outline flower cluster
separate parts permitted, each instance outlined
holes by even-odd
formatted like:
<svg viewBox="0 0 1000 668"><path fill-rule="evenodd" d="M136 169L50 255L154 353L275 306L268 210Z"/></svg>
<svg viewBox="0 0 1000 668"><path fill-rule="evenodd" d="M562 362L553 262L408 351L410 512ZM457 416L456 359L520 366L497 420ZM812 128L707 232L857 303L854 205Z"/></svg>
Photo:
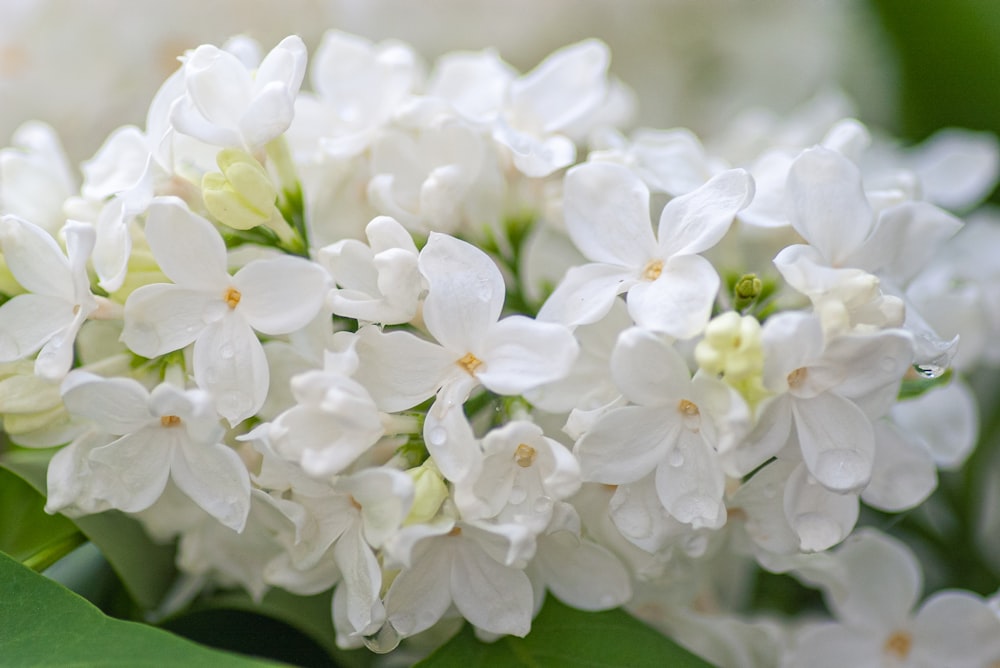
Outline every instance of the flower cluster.
<svg viewBox="0 0 1000 668"><path fill-rule="evenodd" d="M974 445L978 421L972 393L949 367L985 364L985 345L957 354L957 339L984 340L1000 320L1000 307L986 290L953 296L963 279L958 212L979 203L997 179L997 148L978 134L950 134L909 152L878 138L827 100L782 123L741 123L739 138L705 144L685 129L625 132L634 100L608 72L610 53L597 40L566 47L522 75L490 51L448 54L427 68L409 46L329 32L309 64L302 40L290 36L265 55L247 38L189 51L152 101L144 128L120 127L76 175L51 128L25 124L0 156L0 372L0 409L6 434L20 447L59 448L49 464L47 510L77 516L114 509L135 515L156 540L177 541L177 563L192 587L243 587L258 599L272 586L303 596L334 589L331 612L339 645L387 651L417 633L454 629L446 621L461 616L483 636L527 634L547 592L580 610L625 606L712 658L772 640L764 663L863 663L862 656L906 657L944 652L971 665L1000 658L998 617L972 594L938 594L908 618L919 591L920 573L905 549L868 529L852 537L862 503L890 513L915 508L935 490L938 469L960 466ZM796 576L825 590L838 622L788 629L736 617L737 603L719 594L720 573L737 561ZM996 250L989 223L969 229ZM889 580L891 597L872 598L869 587ZM941 624L965 628L944 645ZM727 635L729 645L707 645L713 632Z"/></svg>

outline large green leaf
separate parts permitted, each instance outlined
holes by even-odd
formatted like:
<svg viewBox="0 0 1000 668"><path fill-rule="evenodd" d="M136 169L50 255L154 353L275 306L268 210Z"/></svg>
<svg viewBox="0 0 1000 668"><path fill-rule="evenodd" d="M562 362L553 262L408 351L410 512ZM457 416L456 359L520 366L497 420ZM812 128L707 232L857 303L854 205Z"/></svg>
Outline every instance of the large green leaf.
<svg viewBox="0 0 1000 668"><path fill-rule="evenodd" d="M480 642L468 625L453 639L417 666L421 668L492 668L496 666L541 668L644 668L704 668L710 665L679 646L659 632L645 625L621 610L593 613L572 609L550 597L532 625L532 629L526 638L505 637L491 644Z"/></svg>
<svg viewBox="0 0 1000 668"><path fill-rule="evenodd" d="M64 517L47 515L43 510L44 499L34 488L10 471L0 469L0 550L22 563L38 571L44 570L62 556L83 542L84 538L75 525Z"/></svg>
<svg viewBox="0 0 1000 668"><path fill-rule="evenodd" d="M0 553L0 649L0 662L5 666L126 666L140 668L144 666L173 666L217 668L277 665L209 649L146 625L118 620L106 616L84 599L55 582L37 574L8 556Z"/></svg>
<svg viewBox="0 0 1000 668"><path fill-rule="evenodd" d="M121 580L132 599L140 608L149 609L158 605L176 575L173 546L157 544L151 540L137 521L117 511L108 512L76 518L72 521L86 537L98 546ZM21 478L41 494L45 494L46 470L53 451L13 449L0 455L0 467L9 470ZM38 499L36 508L39 512L44 503Z"/></svg>

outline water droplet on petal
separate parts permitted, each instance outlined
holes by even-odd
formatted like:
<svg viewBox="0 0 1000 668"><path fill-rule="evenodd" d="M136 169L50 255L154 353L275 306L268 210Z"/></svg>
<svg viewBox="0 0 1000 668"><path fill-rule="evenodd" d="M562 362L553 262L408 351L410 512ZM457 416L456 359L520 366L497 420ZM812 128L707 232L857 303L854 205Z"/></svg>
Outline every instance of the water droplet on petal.
<svg viewBox="0 0 1000 668"><path fill-rule="evenodd" d="M611 594L602 594L599 599L599 604L601 608L606 609L614 607L618 601L617 601L615 596Z"/></svg>
<svg viewBox="0 0 1000 668"><path fill-rule="evenodd" d="M923 377L931 379L940 377L945 371L945 367L932 364L917 364L914 368Z"/></svg>
<svg viewBox="0 0 1000 668"><path fill-rule="evenodd" d="M709 540L708 536L704 534L697 534L689 537L684 541L683 546L684 551L689 557L696 558L702 556L707 549Z"/></svg>
<svg viewBox="0 0 1000 668"><path fill-rule="evenodd" d="M427 437L428 444L436 446L442 446L447 440L447 432L443 427L437 426L429 430Z"/></svg>
<svg viewBox="0 0 1000 668"><path fill-rule="evenodd" d="M363 642L368 649L376 653L383 654L387 653L395 649L399 644L401 639L399 635L390 623L385 623L381 629L373 635L364 637Z"/></svg>
<svg viewBox="0 0 1000 668"><path fill-rule="evenodd" d="M488 302L492 299L493 291L491 284L487 281L483 281L478 284L476 292L476 297L481 301Z"/></svg>
<svg viewBox="0 0 1000 668"><path fill-rule="evenodd" d="M552 510L554 503L550 497L543 496L537 498L532 505L533 510L535 513L544 514L549 512Z"/></svg>
<svg viewBox="0 0 1000 668"><path fill-rule="evenodd" d="M674 467L679 467L683 465L685 460L683 453L679 449L674 448L668 453L667 458L667 462L669 466Z"/></svg>
<svg viewBox="0 0 1000 668"><path fill-rule="evenodd" d="M235 349L233 345L227 343L222 346L219 351L220 357L225 360L231 360L235 355Z"/></svg>
<svg viewBox="0 0 1000 668"><path fill-rule="evenodd" d="M845 492L858 488L869 480L872 468L872 460L856 451L839 449L831 450L821 453L816 462L814 473L815 478L824 486L834 491Z"/></svg>
<svg viewBox="0 0 1000 668"><path fill-rule="evenodd" d="M227 305L221 300L217 301L210 301L204 308L202 314L202 319L205 323L209 324L217 321L223 317L228 309Z"/></svg>
<svg viewBox="0 0 1000 668"><path fill-rule="evenodd" d="M510 490L509 499L510 504L519 504L524 502L527 496L526 490L522 487L516 486Z"/></svg>

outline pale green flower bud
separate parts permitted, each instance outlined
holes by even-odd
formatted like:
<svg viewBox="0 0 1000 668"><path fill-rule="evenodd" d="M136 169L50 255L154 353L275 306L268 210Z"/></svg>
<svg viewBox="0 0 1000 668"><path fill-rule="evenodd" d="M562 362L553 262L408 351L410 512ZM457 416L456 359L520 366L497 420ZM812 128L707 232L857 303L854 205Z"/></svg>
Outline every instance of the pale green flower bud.
<svg viewBox="0 0 1000 668"><path fill-rule="evenodd" d="M269 175L260 163L249 154L239 149L224 149L217 155L217 163L222 171L205 174L202 181L203 196L206 208L217 219L224 224L235 229L245 230L268 224L276 212L277 191Z"/></svg>
<svg viewBox="0 0 1000 668"><path fill-rule="evenodd" d="M763 382L764 357L760 324L753 316L740 316L735 310L721 314L711 320L706 328L704 337L695 348L695 359L701 369L714 376L718 376L743 395L749 404L753 405L766 395Z"/></svg>
<svg viewBox="0 0 1000 668"><path fill-rule="evenodd" d="M407 517L404 521L404 525L418 524L428 522L434 518L445 499L449 496L448 488L441 474L432 460L428 459L420 466L406 471L413 481L415 490L413 504Z"/></svg>

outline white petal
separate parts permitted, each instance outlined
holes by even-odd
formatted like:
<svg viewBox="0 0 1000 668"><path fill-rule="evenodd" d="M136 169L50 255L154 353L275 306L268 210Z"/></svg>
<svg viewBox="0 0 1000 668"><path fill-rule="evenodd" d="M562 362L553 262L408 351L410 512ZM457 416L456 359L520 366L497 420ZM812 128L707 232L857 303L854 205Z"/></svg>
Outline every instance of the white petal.
<svg viewBox="0 0 1000 668"><path fill-rule="evenodd" d="M995 186L998 170L998 148L996 136L987 132L974 132L952 128L946 128L937 132L915 149L914 161L917 173L920 178L924 197L929 201L952 210L964 210L989 194Z"/></svg>
<svg viewBox="0 0 1000 668"><path fill-rule="evenodd" d="M764 405L751 432L739 446L724 454L724 466L729 476L738 477L746 475L779 453L791 439L792 414L791 405L794 400L790 395L784 394L770 400Z"/></svg>
<svg viewBox="0 0 1000 668"><path fill-rule="evenodd" d="M384 334L374 327L365 327L359 333L358 352L361 364L354 377L366 387L381 410L395 412L410 408L433 396L445 381L456 373L465 373L455 363L455 356L440 346L419 338L408 332L392 332Z"/></svg>
<svg viewBox="0 0 1000 668"><path fill-rule="evenodd" d="M483 368L477 371L475 375L486 387L497 393L511 395L520 394L531 388L560 379L567 374L579 351L579 347L571 332L563 325L535 321L523 316L509 316L489 328L482 349Z"/></svg>
<svg viewBox="0 0 1000 668"><path fill-rule="evenodd" d="M451 603L451 595L449 583L453 559L449 545L422 546L414 557L413 566L400 572L393 581L386 595L385 602L387 618L400 635L406 637L427 629L441 618Z"/></svg>
<svg viewBox="0 0 1000 668"><path fill-rule="evenodd" d="M958 378L947 386L932 389L913 399L896 403L892 410L893 419L903 428L920 439L929 449L932 457L939 467L950 469L961 465L972 451L978 438L979 420L977 403L969 386L962 380Z"/></svg>
<svg viewBox="0 0 1000 668"><path fill-rule="evenodd" d="M540 537L536 561L544 574L546 585L555 597L574 608L589 611L605 610L623 605L632 598L631 576L624 565L617 557L604 547L588 540L581 540L567 531L561 531L551 535Z"/></svg>
<svg viewBox="0 0 1000 668"><path fill-rule="evenodd" d="M827 587L826 601L838 618L858 628L869 628L875 633L897 629L905 624L920 595L922 577L919 563L906 546L899 541L871 529L863 529L849 539L836 551L835 556L843 580L836 585Z"/></svg>
<svg viewBox="0 0 1000 668"><path fill-rule="evenodd" d="M673 256L663 265L661 275L653 282L641 281L629 288L627 300L629 313L639 326L663 332L680 339L690 338L702 332L708 322L720 282L718 275L712 264L700 256Z"/></svg>
<svg viewBox="0 0 1000 668"><path fill-rule="evenodd" d="M663 209L658 226L658 244L663 257L669 257L678 254L691 254L700 253L716 245L729 229L737 213L748 205L754 194L754 183L749 173L741 169L733 169L717 175L693 192L672 199Z"/></svg>
<svg viewBox="0 0 1000 668"><path fill-rule="evenodd" d="M870 480L874 454L874 432L870 420L856 405L832 392L827 392L808 399L797 398L792 403L792 410L801 451L806 465L813 476L823 485L832 491L845 492L862 489Z"/></svg>
<svg viewBox="0 0 1000 668"><path fill-rule="evenodd" d="M481 551L474 543L463 541L463 545L456 549L450 576L451 595L459 612L476 627L494 633L515 635L523 638L530 630L533 600L530 582L524 572L498 563Z"/></svg>
<svg viewBox="0 0 1000 668"><path fill-rule="evenodd" d="M60 298L70 302L74 301L74 280L66 257L54 239L46 232L36 225L9 215L0 219L0 247L2 247L4 260L13 277L28 291L40 295Z"/></svg>
<svg viewBox="0 0 1000 668"><path fill-rule="evenodd" d="M460 381L455 388L445 386L426 416L424 424L424 440L428 451L443 476L451 482L461 482L474 473L480 462L480 454L479 445L465 415L460 406L469 395L470 383ZM457 390L457 395L447 392L450 390Z"/></svg>
<svg viewBox="0 0 1000 668"><path fill-rule="evenodd" d="M668 512L678 520L696 529L703 528L717 529L726 522L726 513L723 501L725 479L716 454L700 437L683 431L674 449L656 469L656 486L659 498Z"/></svg>
<svg viewBox="0 0 1000 668"><path fill-rule="evenodd" d="M215 401L218 412L233 425L255 414L263 404L266 398L269 384L269 369L262 345L248 324L234 312L207 327L199 336L194 345L194 377L199 386L209 392Z"/></svg>
<svg viewBox="0 0 1000 668"><path fill-rule="evenodd" d="M874 635L870 635L860 630L831 622L823 624L813 624L800 631L796 638L796 642L785 658L790 666L809 666L813 668L842 668L847 665L856 668L882 668L886 665L882 660L881 653L883 639Z"/></svg>
<svg viewBox="0 0 1000 668"><path fill-rule="evenodd" d="M637 407L629 406L611 410L600 419L594 429L590 430L579 440L574 448L574 453L580 461L583 480L614 484L622 484L636 481L653 471L674 444L682 428L680 419L670 420L664 410L658 407Z"/></svg>
<svg viewBox="0 0 1000 668"><path fill-rule="evenodd" d="M857 497L852 494L837 494L828 490L811 478L805 466L800 464L790 476L785 491L783 502L786 518L800 539L800 549L805 552L819 552L834 546L850 534L856 523L859 513L859 505Z"/></svg>
<svg viewBox="0 0 1000 668"><path fill-rule="evenodd" d="M247 106L237 125L244 146L250 149L255 149L280 136L290 127L294 114L294 101L287 88L282 82L272 82L261 88Z"/></svg>
<svg viewBox="0 0 1000 668"><path fill-rule="evenodd" d="M649 190L632 171L622 166L605 162L589 162L570 169L566 176L563 197L566 229L577 248L590 260L629 268L640 269L657 254L657 246L649 216Z"/></svg>
<svg viewBox="0 0 1000 668"><path fill-rule="evenodd" d="M690 373L687 364L673 346L661 336L641 328L635 327L624 331L620 335L611 356L611 369L615 382L625 397L634 403L647 406L666 406L673 409L681 399L691 400Z"/></svg>
<svg viewBox="0 0 1000 668"><path fill-rule="evenodd" d="M217 519L224 525L238 532L243 532L250 508L250 484L248 472L241 458L233 449L218 443L196 443L185 437L175 451L170 465L171 476L177 487L208 513Z"/></svg>
<svg viewBox="0 0 1000 668"><path fill-rule="evenodd" d="M232 284L242 294L236 309L254 329L264 334L272 335L289 333L305 327L318 313L326 297L327 275L318 264L299 258L287 256L276 258L253 260L233 275Z"/></svg>
<svg viewBox="0 0 1000 668"><path fill-rule="evenodd" d="M338 586L346 589L346 603L348 619L358 634L370 635L380 627L385 619L385 610L379 597L382 581L381 569L370 547L362 540L359 528L353 528L343 533L334 547L333 554L338 568L342 575L342 581Z"/></svg>
<svg viewBox="0 0 1000 668"><path fill-rule="evenodd" d="M116 435L124 435L140 430L155 420L149 409L149 393L141 384L131 378L101 378L80 370L70 375L63 384L63 401L66 407L71 413L89 418L98 423L104 431Z"/></svg>
<svg viewBox="0 0 1000 668"><path fill-rule="evenodd" d="M898 512L912 508L923 502L937 487L937 475L934 461L924 445L915 439L909 439L891 424L884 421L874 423L876 442L876 447L871 481L861 495L865 503L876 508L890 512Z"/></svg>
<svg viewBox="0 0 1000 668"><path fill-rule="evenodd" d="M226 267L226 250L222 238L210 222L190 211L181 199L171 197L156 198L149 206L145 230L147 240L157 262L165 275L175 283L186 288L205 290L218 290L220 299L230 280Z"/></svg>
<svg viewBox="0 0 1000 668"><path fill-rule="evenodd" d="M998 640L1000 636L1000 622L995 613L983 600L969 592L961 591L942 591L931 596L923 605L913 621L912 629L914 637L913 654L925 660L927 665L984 666L995 660L1000 652Z"/></svg>
<svg viewBox="0 0 1000 668"><path fill-rule="evenodd" d="M91 490L94 496L105 500L114 507L125 512L138 512L151 506L162 494L170 474L170 459L173 446L170 434L157 425L122 437L112 443L92 450L90 456L93 474Z"/></svg>
<svg viewBox="0 0 1000 668"><path fill-rule="evenodd" d="M413 499L414 488L412 479L403 472L388 468L363 469L343 481L342 488L348 491L360 505L365 539L372 547L379 548L400 526L406 517Z"/></svg>
<svg viewBox="0 0 1000 668"><path fill-rule="evenodd" d="M839 265L860 246L872 229L874 217L864 193L860 172L854 164L833 150L817 147L803 152L791 166L787 185L793 208L792 223L794 228L833 265Z"/></svg>
<svg viewBox="0 0 1000 668"><path fill-rule="evenodd" d="M124 324L121 339L133 352L144 357L151 358L182 348L194 341L211 322L228 309L219 295L168 284L153 284L140 287L128 296L124 311Z"/></svg>
<svg viewBox="0 0 1000 668"><path fill-rule="evenodd" d="M0 306L0 361L7 362L25 358L37 351L51 338L69 326L74 320L73 303L60 297L54 297L37 294L21 294Z"/></svg>
<svg viewBox="0 0 1000 668"><path fill-rule="evenodd" d="M851 257L851 264L871 272L892 278L895 284L903 286L926 266L944 242L956 234L963 224L959 219L927 202L911 201L890 208L881 212L874 230L861 249Z"/></svg>
<svg viewBox="0 0 1000 668"><path fill-rule="evenodd" d="M423 317L429 332L446 348L453 351L467 352L479 344L489 328L499 317L505 298L505 284L497 266L486 254L474 246L444 234L432 233L419 258L420 271L428 281L428 294L424 302Z"/></svg>
<svg viewBox="0 0 1000 668"><path fill-rule="evenodd" d="M570 327L592 323L599 320L610 311L618 294L622 293L635 283L634 271L630 269L608 264L592 263L571 267L542 306L537 316L538 320L562 323Z"/></svg>

